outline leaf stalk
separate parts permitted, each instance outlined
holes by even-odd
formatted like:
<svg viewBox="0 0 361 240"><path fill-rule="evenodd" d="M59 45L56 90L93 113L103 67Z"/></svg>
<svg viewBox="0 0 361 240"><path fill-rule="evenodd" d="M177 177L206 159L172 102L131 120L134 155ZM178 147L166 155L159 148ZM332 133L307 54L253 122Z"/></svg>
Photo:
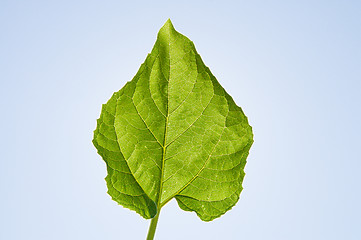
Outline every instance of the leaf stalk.
<svg viewBox="0 0 361 240"><path fill-rule="evenodd" d="M158 220L160 213L160 208L156 215L151 221L148 232L147 239L145 240L153 240L154 238L155 233L158 221Z"/></svg>

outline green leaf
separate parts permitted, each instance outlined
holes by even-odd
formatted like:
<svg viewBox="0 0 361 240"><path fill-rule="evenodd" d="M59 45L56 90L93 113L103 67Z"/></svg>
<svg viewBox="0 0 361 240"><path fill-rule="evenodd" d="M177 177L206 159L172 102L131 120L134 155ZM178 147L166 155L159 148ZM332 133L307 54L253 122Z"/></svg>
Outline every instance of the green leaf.
<svg viewBox="0 0 361 240"><path fill-rule="evenodd" d="M253 142L252 130L242 110L225 91L203 62L191 41L175 30L169 19L160 30L154 47L134 78L119 91L115 93L103 107L94 135L93 143L106 163L108 174L106 180L110 197L121 205L135 211L145 218L153 218L168 201L175 198L182 209L188 211L195 211L202 220L209 221L222 215L237 203L240 195L247 155Z"/></svg>

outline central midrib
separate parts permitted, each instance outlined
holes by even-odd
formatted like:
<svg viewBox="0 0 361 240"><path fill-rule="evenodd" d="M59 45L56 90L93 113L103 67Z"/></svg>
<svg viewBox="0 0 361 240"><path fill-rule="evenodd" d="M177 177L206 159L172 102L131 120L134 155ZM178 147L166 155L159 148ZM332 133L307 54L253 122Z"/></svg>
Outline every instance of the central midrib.
<svg viewBox="0 0 361 240"><path fill-rule="evenodd" d="M167 33L169 34L168 39L169 43L168 45L169 65L168 63L169 69L168 79L167 90L167 101L166 116L165 127L164 140L162 148L162 153L161 172L160 186L159 189L157 203L157 210L158 214L159 214L161 207L161 200L163 189L164 169L164 165L166 153L167 143L166 144L167 134L168 123L169 113L169 86L171 78L171 71L170 44L170 32Z"/></svg>

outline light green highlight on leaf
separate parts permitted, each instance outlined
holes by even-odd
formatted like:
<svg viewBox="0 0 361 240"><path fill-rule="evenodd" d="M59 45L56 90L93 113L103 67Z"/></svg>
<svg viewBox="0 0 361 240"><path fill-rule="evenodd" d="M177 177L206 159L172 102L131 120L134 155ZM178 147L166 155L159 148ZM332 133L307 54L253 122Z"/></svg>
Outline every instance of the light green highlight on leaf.
<svg viewBox="0 0 361 240"><path fill-rule="evenodd" d="M106 178L109 195L122 206L134 210L146 219L153 218L168 201L175 198L181 209L195 212L203 221L210 221L222 215L236 204L242 190L242 182L245 174L243 170L253 139L252 129L242 110L225 91L203 62L192 41L175 30L169 19L159 31L156 43L133 79L111 97L103 106L94 135L93 143L106 163L108 174Z"/></svg>

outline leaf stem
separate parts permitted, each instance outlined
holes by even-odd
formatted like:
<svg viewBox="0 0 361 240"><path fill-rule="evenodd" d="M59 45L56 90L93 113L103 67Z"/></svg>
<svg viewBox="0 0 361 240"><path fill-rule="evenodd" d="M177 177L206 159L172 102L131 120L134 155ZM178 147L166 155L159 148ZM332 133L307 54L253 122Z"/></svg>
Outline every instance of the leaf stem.
<svg viewBox="0 0 361 240"><path fill-rule="evenodd" d="M148 232L147 239L145 240L153 240L154 238L155 233L158 221L158 220L160 213L160 209L159 209L156 215L151 221Z"/></svg>

